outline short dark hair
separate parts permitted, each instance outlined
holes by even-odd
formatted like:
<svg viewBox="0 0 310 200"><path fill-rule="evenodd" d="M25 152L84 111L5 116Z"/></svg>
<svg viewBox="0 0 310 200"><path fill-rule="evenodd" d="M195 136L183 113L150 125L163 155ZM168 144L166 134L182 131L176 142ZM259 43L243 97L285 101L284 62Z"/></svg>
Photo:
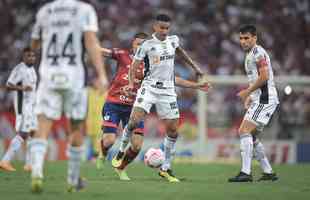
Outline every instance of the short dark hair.
<svg viewBox="0 0 310 200"><path fill-rule="evenodd" d="M139 32L135 34L134 37L135 38L144 39L148 37L148 34L144 32Z"/></svg>
<svg viewBox="0 0 310 200"><path fill-rule="evenodd" d="M251 24L244 24L246 25L242 25L239 29L239 32L243 34L248 33L249 33L254 36L258 35L257 34L257 30L255 25Z"/></svg>
<svg viewBox="0 0 310 200"><path fill-rule="evenodd" d="M22 51L23 54L30 52L34 52L33 51L29 46L25 47L24 47Z"/></svg>
<svg viewBox="0 0 310 200"><path fill-rule="evenodd" d="M160 14L156 16L156 21L169 22L171 21L171 19L168 15L164 14Z"/></svg>

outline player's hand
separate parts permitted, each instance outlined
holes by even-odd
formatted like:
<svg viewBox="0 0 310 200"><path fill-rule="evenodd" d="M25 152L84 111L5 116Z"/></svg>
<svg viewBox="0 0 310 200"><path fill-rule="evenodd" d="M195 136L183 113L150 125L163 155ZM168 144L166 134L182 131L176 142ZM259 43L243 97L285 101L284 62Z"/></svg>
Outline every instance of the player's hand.
<svg viewBox="0 0 310 200"><path fill-rule="evenodd" d="M25 92L29 91L32 91L33 90L31 86L23 86L22 89L22 91L27 91Z"/></svg>
<svg viewBox="0 0 310 200"><path fill-rule="evenodd" d="M244 104L245 109L248 109L249 108L252 101L253 100L249 97L251 96L248 96L245 101Z"/></svg>
<svg viewBox="0 0 310 200"><path fill-rule="evenodd" d="M134 91L133 93L134 87L135 86L130 84L125 86L122 88L123 93L127 96L130 97L131 96L135 96L136 94Z"/></svg>
<svg viewBox="0 0 310 200"><path fill-rule="evenodd" d="M239 96L243 102L245 102L247 98L250 94L248 90L246 89L242 90L237 94L238 98Z"/></svg>
<svg viewBox="0 0 310 200"><path fill-rule="evenodd" d="M212 87L210 83L208 82L200 82L202 83L197 83L197 89L198 89L204 92L208 93L209 91Z"/></svg>

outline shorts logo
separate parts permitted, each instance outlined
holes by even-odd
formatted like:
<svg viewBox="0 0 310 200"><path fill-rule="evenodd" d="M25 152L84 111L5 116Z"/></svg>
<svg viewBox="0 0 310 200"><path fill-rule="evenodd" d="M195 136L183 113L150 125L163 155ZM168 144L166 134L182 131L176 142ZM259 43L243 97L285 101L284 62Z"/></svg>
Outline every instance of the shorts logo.
<svg viewBox="0 0 310 200"><path fill-rule="evenodd" d="M174 102L170 103L170 108L173 109L177 109L177 102Z"/></svg>
<svg viewBox="0 0 310 200"><path fill-rule="evenodd" d="M270 117L272 115L270 113L266 113L266 117Z"/></svg>
<svg viewBox="0 0 310 200"><path fill-rule="evenodd" d="M143 98L138 98L137 101L139 103L141 103L143 100Z"/></svg>
<svg viewBox="0 0 310 200"><path fill-rule="evenodd" d="M107 121L111 118L110 117L109 115L105 115L104 118L105 121Z"/></svg>

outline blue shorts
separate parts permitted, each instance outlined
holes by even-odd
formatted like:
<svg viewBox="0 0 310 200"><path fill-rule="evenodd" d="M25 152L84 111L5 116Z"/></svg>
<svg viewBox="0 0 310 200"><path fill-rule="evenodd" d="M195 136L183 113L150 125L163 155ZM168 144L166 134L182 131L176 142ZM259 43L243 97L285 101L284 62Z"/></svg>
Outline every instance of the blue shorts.
<svg viewBox="0 0 310 200"><path fill-rule="evenodd" d="M103 133L117 133L117 130L120 122L122 122L122 126L125 127L127 124L129 120L132 108L132 106L128 105L117 104L115 103L106 102L104 105L102 112L103 123L102 126ZM134 131L135 133L143 135L144 123L143 119L138 125L138 126Z"/></svg>

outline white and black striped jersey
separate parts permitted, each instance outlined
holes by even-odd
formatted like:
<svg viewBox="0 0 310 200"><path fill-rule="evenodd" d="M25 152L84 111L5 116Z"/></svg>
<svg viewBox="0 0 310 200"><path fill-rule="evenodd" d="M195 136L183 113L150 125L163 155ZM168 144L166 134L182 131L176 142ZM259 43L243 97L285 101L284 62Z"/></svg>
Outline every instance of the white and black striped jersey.
<svg viewBox="0 0 310 200"><path fill-rule="evenodd" d="M16 114L17 115L24 115L26 113L25 112L34 111L34 108L36 100L36 93L37 75L33 66L28 66L24 63L22 62L15 67L10 74L8 79L7 81L7 85L24 86L30 86L32 89L32 91L17 91L14 98L14 106Z"/></svg>
<svg viewBox="0 0 310 200"><path fill-rule="evenodd" d="M35 24L33 28L32 39L41 39L41 55L40 70L39 68L41 82L44 82L49 87L56 88L80 88L84 86L85 82L85 70L83 62L84 56L84 48L83 33L88 31L93 32L98 32L98 22L97 15L94 8L89 4L76 0L56 0L46 4L38 11Z"/></svg>
<svg viewBox="0 0 310 200"><path fill-rule="evenodd" d="M134 57L134 59L140 60L144 60L145 66L145 77L142 84L148 82L162 82L164 87L174 87L174 80L175 76L174 71L175 51L179 46L179 39L177 35L167 36L164 41L158 40L154 34L153 34L151 39L145 40L143 43L138 49Z"/></svg>
<svg viewBox="0 0 310 200"><path fill-rule="evenodd" d="M250 86L252 84L258 79L259 75L259 63L262 62L266 63L268 67L269 73L269 78L267 82L263 86L251 93L251 98L253 101L257 101L262 104L275 103L279 103L278 95L277 92L274 81L274 76L271 64L270 58L268 54L263 47L259 46L260 45L255 45L246 55L244 65L245 65L245 69L249 82Z"/></svg>

